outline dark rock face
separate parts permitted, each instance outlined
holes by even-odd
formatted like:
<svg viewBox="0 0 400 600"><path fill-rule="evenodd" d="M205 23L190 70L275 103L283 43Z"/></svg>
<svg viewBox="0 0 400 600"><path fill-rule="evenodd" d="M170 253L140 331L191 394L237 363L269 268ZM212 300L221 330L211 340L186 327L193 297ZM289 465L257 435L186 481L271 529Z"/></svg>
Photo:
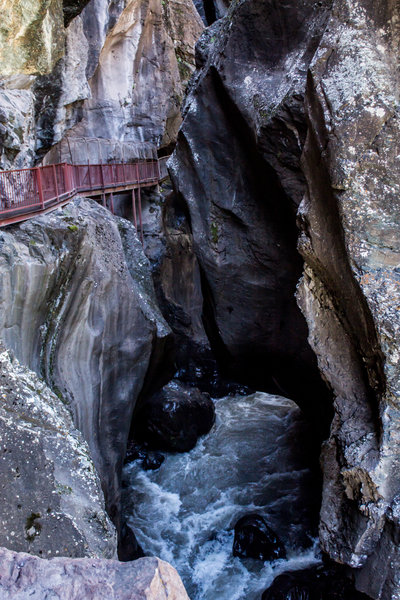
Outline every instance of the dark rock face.
<svg viewBox="0 0 400 600"><path fill-rule="evenodd" d="M309 342L317 357L319 370L335 395L331 436L323 448L324 485L320 532L323 549L335 560L357 568L356 586L374 598L390 600L400 591L398 430L400 397L399 322L400 289L399 168L399 3L370 0L321 2L262 2L246 0L233 5L226 16L206 31L197 45L197 70L184 110L184 121L171 165L174 184L188 206L195 250L202 274L206 330L220 359L249 381L262 371L267 378L254 384L264 390L271 379L285 395L296 399L315 420L329 425L332 414L320 400L324 393L314 384L315 362L305 341L308 329L293 305L293 295L302 266L296 251L295 213L301 230L300 251L306 263L297 298L309 326Z"/></svg>
<svg viewBox="0 0 400 600"><path fill-rule="evenodd" d="M284 573L276 578L271 586L262 594L262 600L368 600L368 597L354 589L354 585L346 578L344 573L338 567L331 567L319 566L311 568L292 572Z"/></svg>
<svg viewBox="0 0 400 600"><path fill-rule="evenodd" d="M144 470L157 470L162 464L165 458L161 453L152 451L148 449L146 444L139 444L130 440L128 444L126 455L125 457L124 464L127 464L136 460L142 461L142 466Z"/></svg>
<svg viewBox="0 0 400 600"><path fill-rule="evenodd" d="M160 468L165 459L165 457L160 453L152 453L148 455L147 455L143 461L142 465L144 470L156 470Z"/></svg>
<svg viewBox="0 0 400 600"><path fill-rule="evenodd" d="M8 308L0 313L0 336L21 362L39 374L71 409L75 424L88 442L93 459L100 476L110 514L117 519L119 500L120 474L135 403L140 393L150 393L165 383L172 374L171 332L161 315L156 304L149 266L133 227L126 221L114 217L95 202L76 199L65 208L1 232L0 237L0 303Z"/></svg>
<svg viewBox="0 0 400 600"><path fill-rule="evenodd" d="M35 374L19 364L0 342L0 481L0 501L2 516L0 523L0 544L18 552L27 552L46 558L58 556L116 558L116 532L105 511L103 494L88 448L81 434L74 428L70 413L59 398Z"/></svg>
<svg viewBox="0 0 400 600"><path fill-rule="evenodd" d="M201 392L195 388L189 388L177 382L172 382L166 385L163 389L141 403L134 415L133 428L133 433L136 439L147 442L150 447L168 451L186 452L192 449L195 445L199 436L206 434L211 428L215 419L214 404L208 395Z"/></svg>
<svg viewBox="0 0 400 600"><path fill-rule="evenodd" d="M0 547L0 597L9 600L24 600L30 598L55 598L62 600L189 600L181 580L175 569L167 563L156 558L142 558L134 562L124 563L113 560L56 558L49 560L45 560L22 553L15 553Z"/></svg>
<svg viewBox="0 0 400 600"><path fill-rule="evenodd" d="M243 517L235 524L235 534L233 546L233 555L242 558L252 558L264 561L272 561L281 558L285 558L286 554L284 546L275 533L267 524L263 518L256 514L251 514Z"/></svg>
<svg viewBox="0 0 400 600"><path fill-rule="evenodd" d="M302 262L296 250L297 233L294 214L305 190L305 181L300 168L300 158L306 131L303 103L306 71L325 26L331 2L289 2L281 3L247 0L231 8L228 15L206 31L197 46L197 63L199 67L184 109L184 122L178 137L177 149L170 163L173 182L189 211L195 249L202 275L207 331L217 354L233 373L261 390L278 384L279 391L288 397L317 396L321 420L324 390L320 383L315 360L307 343L307 326L294 301L295 288L302 269Z"/></svg>
<svg viewBox="0 0 400 600"><path fill-rule="evenodd" d="M195 370L200 368L212 356L202 321L203 301L200 270L193 248L193 240L186 206L179 197L172 193L170 182L163 182L161 189L143 193L143 208L144 250L150 262L159 307L175 335L176 343L176 353L175 360L178 371L191 371L188 377L192 382L197 379Z"/></svg>
<svg viewBox="0 0 400 600"><path fill-rule="evenodd" d="M67 27L72 19L79 15L88 3L91 0L63 0L64 27Z"/></svg>
<svg viewBox="0 0 400 600"><path fill-rule="evenodd" d="M143 550L138 542L134 533L130 526L126 522L122 525L119 537L118 550L118 557L120 561L125 562L136 560L145 556Z"/></svg>

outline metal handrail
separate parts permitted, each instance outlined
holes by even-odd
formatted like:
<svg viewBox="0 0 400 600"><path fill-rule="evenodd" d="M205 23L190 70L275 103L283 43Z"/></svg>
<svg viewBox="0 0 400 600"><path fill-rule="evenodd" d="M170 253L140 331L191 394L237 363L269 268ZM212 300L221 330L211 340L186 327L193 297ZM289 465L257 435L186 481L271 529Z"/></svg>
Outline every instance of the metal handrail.
<svg viewBox="0 0 400 600"><path fill-rule="evenodd" d="M73 198L77 193L97 191L103 193L121 188L131 189L145 185L155 185L165 177L164 159L159 160L140 160L133 163L103 164L77 164L61 163L31 168L0 171L0 227L25 220L39 213L64 204Z"/></svg>

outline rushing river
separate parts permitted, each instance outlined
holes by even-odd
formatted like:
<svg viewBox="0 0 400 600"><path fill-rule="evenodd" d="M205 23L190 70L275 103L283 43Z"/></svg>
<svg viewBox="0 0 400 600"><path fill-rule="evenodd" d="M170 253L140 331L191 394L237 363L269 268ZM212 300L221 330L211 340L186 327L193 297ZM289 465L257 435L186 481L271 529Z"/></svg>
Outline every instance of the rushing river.
<svg viewBox="0 0 400 600"><path fill-rule="evenodd" d="M216 401L216 422L210 433L199 441L196 447L187 454L169 454L158 471L143 471L137 462L126 465L123 476L128 485L125 494L126 510L139 542L147 554L156 555L174 565L181 576L192 600L246 600L259 599L261 593L280 572L306 567L317 562L311 538L318 508L319 486L310 468L310 433L302 418L299 410L292 402L281 397L260 393L249 396L226 397ZM264 517L285 544L288 558L271 563L264 563L250 559L242 560L232 556L233 526L240 517L249 512L256 512Z"/></svg>

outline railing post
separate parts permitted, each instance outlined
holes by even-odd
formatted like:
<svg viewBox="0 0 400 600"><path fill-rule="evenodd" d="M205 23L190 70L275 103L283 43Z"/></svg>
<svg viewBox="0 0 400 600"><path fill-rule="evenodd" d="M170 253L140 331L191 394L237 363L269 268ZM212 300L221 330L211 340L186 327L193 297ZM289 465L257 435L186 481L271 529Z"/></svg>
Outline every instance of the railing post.
<svg viewBox="0 0 400 600"><path fill-rule="evenodd" d="M110 196L110 208L113 215L114 215L114 205L113 198L113 194L111 191Z"/></svg>
<svg viewBox="0 0 400 600"><path fill-rule="evenodd" d="M92 190L92 183L91 176L90 163L88 158L88 174L90 190Z"/></svg>
<svg viewBox="0 0 400 600"><path fill-rule="evenodd" d="M135 189L132 189L132 204L133 220L136 231L137 231L137 219L136 206L136 202Z"/></svg>
<svg viewBox="0 0 400 600"><path fill-rule="evenodd" d="M57 203L59 200L59 193L58 188L57 177L56 168L54 164L52 166L53 176L55 188L57 200Z"/></svg>
<svg viewBox="0 0 400 600"><path fill-rule="evenodd" d="M101 178L102 186L102 190L104 190L104 179L103 166L103 162L101 159Z"/></svg>
<svg viewBox="0 0 400 600"><path fill-rule="evenodd" d="M37 178L37 183L39 196L39 200L41 204L42 210L44 209L44 199L42 183L41 172L41 168L37 166L36 170Z"/></svg>
<svg viewBox="0 0 400 600"><path fill-rule="evenodd" d="M141 189L139 185L138 190L138 202L139 214L140 234L141 241L142 245L144 244L143 231L142 215L141 196Z"/></svg>
<svg viewBox="0 0 400 600"><path fill-rule="evenodd" d="M68 172L66 163L63 163L62 167L63 167L64 188L64 192L68 193L70 192L69 188L68 179Z"/></svg>

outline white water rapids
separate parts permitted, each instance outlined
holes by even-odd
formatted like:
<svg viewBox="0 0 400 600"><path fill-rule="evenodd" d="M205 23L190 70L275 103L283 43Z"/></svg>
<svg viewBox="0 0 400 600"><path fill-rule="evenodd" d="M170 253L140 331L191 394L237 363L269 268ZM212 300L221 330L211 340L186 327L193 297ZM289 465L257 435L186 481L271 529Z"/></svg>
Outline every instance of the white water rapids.
<svg viewBox="0 0 400 600"><path fill-rule="evenodd" d="M294 403L284 398L263 393L257 393L250 396L226 397L216 401L216 422L210 433L199 441L191 452L184 454L169 454L158 471L143 471L137 461L128 465L124 469L124 478L128 483L125 502L129 522L146 554L156 555L174 565L181 576L192 600L256 600L280 572L306 567L317 562L310 535L318 506L318 484L310 469L310 432ZM239 518L248 512L255 512L263 516L285 544L288 557L270 564L250 559L243 560L232 556L233 526ZM303 549L308 539L308 549Z"/></svg>

